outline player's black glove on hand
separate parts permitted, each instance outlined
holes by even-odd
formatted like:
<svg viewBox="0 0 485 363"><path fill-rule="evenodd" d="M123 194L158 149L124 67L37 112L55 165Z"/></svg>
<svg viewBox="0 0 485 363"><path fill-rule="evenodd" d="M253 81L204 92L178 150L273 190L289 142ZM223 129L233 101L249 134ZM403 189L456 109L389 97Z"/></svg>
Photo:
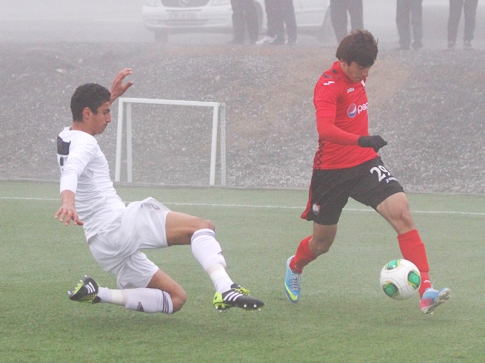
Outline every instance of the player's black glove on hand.
<svg viewBox="0 0 485 363"><path fill-rule="evenodd" d="M369 148L373 148L377 153L380 148L388 144L387 143L380 135L374 135L372 136L363 136L359 137L358 141L358 145L361 147Z"/></svg>

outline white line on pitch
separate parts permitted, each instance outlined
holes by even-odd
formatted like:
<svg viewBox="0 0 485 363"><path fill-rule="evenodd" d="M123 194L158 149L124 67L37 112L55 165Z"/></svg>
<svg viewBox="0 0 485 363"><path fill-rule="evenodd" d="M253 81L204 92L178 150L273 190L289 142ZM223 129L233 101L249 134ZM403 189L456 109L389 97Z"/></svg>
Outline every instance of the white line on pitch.
<svg viewBox="0 0 485 363"><path fill-rule="evenodd" d="M305 206L286 206L264 205L236 204L225 204L203 203L174 202L165 202L164 200L163 204L172 205L193 206L216 207L245 208L255 208L278 209L299 209L303 210ZM485 216L485 212L450 211L432 211L412 210L413 213L422 214L443 214L458 215L481 216ZM60 201L60 199L54 198L46 198L24 197L0 197L0 200L23 200L46 201ZM374 210L369 208L368 209L352 208L344 208L344 211L359 212L374 212ZM125 201L125 203L129 203L132 201Z"/></svg>

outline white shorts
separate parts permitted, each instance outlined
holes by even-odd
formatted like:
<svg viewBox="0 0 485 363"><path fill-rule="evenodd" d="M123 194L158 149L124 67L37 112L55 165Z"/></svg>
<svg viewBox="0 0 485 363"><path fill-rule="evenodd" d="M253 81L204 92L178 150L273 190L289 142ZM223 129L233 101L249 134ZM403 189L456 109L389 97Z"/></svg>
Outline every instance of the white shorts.
<svg viewBox="0 0 485 363"><path fill-rule="evenodd" d="M146 287L159 268L139 250L146 249L154 249L168 247L165 227L166 217L170 210L162 204L151 197L144 200L131 203L112 221L106 225L94 236L88 240L90 249L95 259L104 270L117 276L117 284L120 289L135 287Z"/></svg>

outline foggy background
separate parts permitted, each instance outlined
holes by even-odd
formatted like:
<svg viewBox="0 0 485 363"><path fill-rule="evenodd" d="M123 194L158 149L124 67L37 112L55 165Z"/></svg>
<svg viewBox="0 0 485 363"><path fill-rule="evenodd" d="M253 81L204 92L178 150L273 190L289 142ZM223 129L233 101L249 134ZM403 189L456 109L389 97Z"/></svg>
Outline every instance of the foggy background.
<svg viewBox="0 0 485 363"><path fill-rule="evenodd" d="M57 41L78 42L92 41L107 42L153 42L153 34L144 27L141 12L143 0L2 0L0 8L0 40L20 42L53 42ZM397 46L398 39L395 22L396 0L364 0L364 26L380 39L381 46ZM430 48L446 47L446 30L449 7L449 0L423 0L423 8L424 46ZM170 36L169 43L180 45L221 44L231 39L231 34L205 34L200 35L188 34L175 34ZM478 0L477 22L474 45L479 48L485 48L485 0ZM299 44L318 45L315 37L309 35L299 34ZM463 38L463 19L462 17L458 35L458 42Z"/></svg>
<svg viewBox="0 0 485 363"><path fill-rule="evenodd" d="M312 99L313 87L319 76L335 59L336 42L331 38L321 43L311 34L299 34L297 47L232 47L225 44L232 38L232 34L172 34L167 44L154 43L153 33L145 29L141 16L142 0L0 0L0 179L57 180L59 174L55 153L55 139L59 131L72 121L68 103L76 86L88 82L96 82L109 87L114 74L123 67L132 66L135 84L125 96L133 97L222 102L226 104L227 144L227 187L259 187L308 188L317 140ZM369 98L370 132L380 134L390 143L380 152L387 166L410 192L485 193L485 138L483 112L485 73L485 0L479 0L473 51L462 51L463 18L460 23L456 52L445 51L449 4L447 0L423 0L424 46L422 51L399 52L395 16L396 0L364 0L364 24L379 40L379 56L366 85ZM138 183L163 184L208 185L211 112L134 106L134 181ZM98 139L114 174L117 118L117 103L112 109L113 122ZM121 172L127 170L124 158Z"/></svg>

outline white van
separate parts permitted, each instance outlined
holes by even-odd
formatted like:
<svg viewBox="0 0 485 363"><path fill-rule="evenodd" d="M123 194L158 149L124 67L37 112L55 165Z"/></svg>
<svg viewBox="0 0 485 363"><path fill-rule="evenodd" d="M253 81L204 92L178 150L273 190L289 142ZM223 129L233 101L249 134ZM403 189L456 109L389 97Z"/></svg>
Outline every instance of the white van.
<svg viewBox="0 0 485 363"><path fill-rule="evenodd" d="M229 32L233 31L231 0L145 0L142 9L142 15L146 28L154 32L155 40L161 42L167 42L169 33ZM329 0L294 0L294 5L297 25L300 30L318 30L324 26L324 21L328 23L329 17L326 13L329 6ZM264 5L264 0L255 0L261 30L266 28L266 17ZM324 27L328 29L328 25Z"/></svg>

